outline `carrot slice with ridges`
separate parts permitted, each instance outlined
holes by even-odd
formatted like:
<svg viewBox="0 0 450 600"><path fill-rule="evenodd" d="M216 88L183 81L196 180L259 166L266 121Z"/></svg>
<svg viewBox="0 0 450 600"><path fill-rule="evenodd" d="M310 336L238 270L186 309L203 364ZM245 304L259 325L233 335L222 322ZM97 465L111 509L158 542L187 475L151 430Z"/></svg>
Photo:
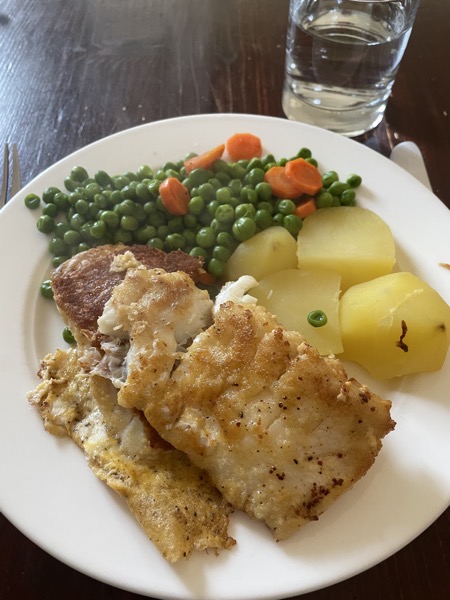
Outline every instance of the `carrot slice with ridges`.
<svg viewBox="0 0 450 600"><path fill-rule="evenodd" d="M314 199L310 197L310 199L298 205L293 213L303 219L305 218L317 210L317 207Z"/></svg>
<svg viewBox="0 0 450 600"><path fill-rule="evenodd" d="M192 172L193 170L198 168L209 169L212 167L215 161L221 158L225 150L225 144L222 144L197 156L190 158L184 162L184 166L188 174Z"/></svg>
<svg viewBox="0 0 450 600"><path fill-rule="evenodd" d="M250 133L236 133L227 140L226 145L226 149L232 161L245 160L249 160L252 158L259 158L262 154L262 144L259 137Z"/></svg>
<svg viewBox="0 0 450 600"><path fill-rule="evenodd" d="M267 170L264 177L264 181L272 186L272 192L276 197L286 199L294 199L300 197L302 193L287 176L285 171L285 167L279 166L274 166Z"/></svg>
<svg viewBox="0 0 450 600"><path fill-rule="evenodd" d="M159 187L159 193L161 197L163 205L170 214L179 216L187 214L188 210L188 204L190 200L190 195L188 190L176 177L169 177L162 182Z"/></svg>
<svg viewBox="0 0 450 600"><path fill-rule="evenodd" d="M287 162L285 166L286 175L301 192L310 195L314 195L319 192L322 187L322 178L317 168L312 164L302 158L298 158Z"/></svg>

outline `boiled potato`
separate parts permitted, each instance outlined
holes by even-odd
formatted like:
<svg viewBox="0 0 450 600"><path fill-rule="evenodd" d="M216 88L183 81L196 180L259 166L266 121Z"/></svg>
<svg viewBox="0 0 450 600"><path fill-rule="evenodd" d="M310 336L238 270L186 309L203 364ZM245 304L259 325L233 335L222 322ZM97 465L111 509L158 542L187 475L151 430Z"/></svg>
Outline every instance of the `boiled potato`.
<svg viewBox="0 0 450 600"><path fill-rule="evenodd" d="M339 272L342 278L341 285L344 290L358 283L391 273L395 262L395 243L389 227L382 219L370 210L359 207L333 207L318 210L306 218L298 236L297 254L299 268L306 269L325 268Z"/></svg>
<svg viewBox="0 0 450 600"><path fill-rule="evenodd" d="M251 290L251 295L257 298L258 302L266 308L277 317L278 321L288 329L302 333L311 345L315 346L321 354L325 355L342 352L342 347L339 322L339 310L340 278L339 273L320 269L314 271L291 269L270 274L263 278L256 287ZM307 316L310 312L318 309L323 311L327 317L326 325L319 327L314 327L308 323Z"/></svg>
<svg viewBox="0 0 450 600"><path fill-rule="evenodd" d="M419 372L435 371L442 367L450 341L450 307L436 291L411 273L400 272L390 274L352 287L343 294L340 304L340 316L341 332L344 351L342 358L354 361L362 365L376 378L389 378Z"/></svg>
<svg viewBox="0 0 450 600"><path fill-rule="evenodd" d="M252 275L257 281L265 276L276 271L297 267L296 248L296 241L288 231L279 225L263 230L248 240L241 243L236 249L228 261L225 276L226 280L231 281L236 280L243 275Z"/></svg>

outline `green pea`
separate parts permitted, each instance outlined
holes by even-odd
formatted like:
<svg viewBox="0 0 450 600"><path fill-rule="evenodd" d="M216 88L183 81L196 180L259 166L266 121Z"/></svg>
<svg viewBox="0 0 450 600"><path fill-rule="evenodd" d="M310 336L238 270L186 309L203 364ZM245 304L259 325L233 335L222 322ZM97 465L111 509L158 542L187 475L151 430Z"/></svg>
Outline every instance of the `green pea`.
<svg viewBox="0 0 450 600"><path fill-rule="evenodd" d="M52 299L53 297L53 290L51 284L51 280L47 280L43 281L40 287L40 292L43 297L48 299Z"/></svg>
<svg viewBox="0 0 450 600"><path fill-rule="evenodd" d="M340 200L342 205L345 206L354 206L356 203L356 193L354 189L350 188L345 190L341 193Z"/></svg>
<svg viewBox="0 0 450 600"><path fill-rule="evenodd" d="M204 202L209 202L215 199L216 197L216 191L209 181L198 186L198 195L203 198Z"/></svg>
<svg viewBox="0 0 450 600"><path fill-rule="evenodd" d="M216 191L216 200L221 204L229 204L232 196L232 194L231 190L227 187L222 187L217 190Z"/></svg>
<svg viewBox="0 0 450 600"><path fill-rule="evenodd" d="M226 187L231 179L230 175L227 173L222 171L215 173L215 178L220 181L221 185Z"/></svg>
<svg viewBox="0 0 450 600"><path fill-rule="evenodd" d="M243 165L238 162L239 163L231 164L229 170L230 177L234 180L242 180L245 176L247 172L247 166L244 167Z"/></svg>
<svg viewBox="0 0 450 600"><path fill-rule="evenodd" d="M119 215L115 212L110 210L106 210L101 213L100 219L106 224L109 229L116 229L119 225L120 219Z"/></svg>
<svg viewBox="0 0 450 600"><path fill-rule="evenodd" d="M65 262L68 258L68 256L63 256L54 256L51 261L52 266L55 268L56 268Z"/></svg>
<svg viewBox="0 0 450 600"><path fill-rule="evenodd" d="M192 185L196 186L200 186L202 184L206 183L209 179L211 174L208 170L200 168L197 168L192 171L189 176L190 182L191 180Z"/></svg>
<svg viewBox="0 0 450 600"><path fill-rule="evenodd" d="M227 224L233 222L235 218L235 210L231 204L222 204L218 206L218 207L215 213L215 218L221 223Z"/></svg>
<svg viewBox="0 0 450 600"><path fill-rule="evenodd" d="M200 196L195 196L193 197L192 197L188 204L188 213L194 215L199 215L203 212L205 207L205 203L204 199Z"/></svg>
<svg viewBox="0 0 450 600"><path fill-rule="evenodd" d="M218 245L217 245L213 247L212 254L212 258L214 258L226 263L226 262L229 258L231 255L231 249L224 246Z"/></svg>
<svg viewBox="0 0 450 600"><path fill-rule="evenodd" d="M182 234L178 233L170 233L165 239L165 246L170 250L184 249L186 244L186 240Z"/></svg>
<svg viewBox="0 0 450 600"><path fill-rule="evenodd" d="M213 200L207 204L206 208L211 217L214 217L217 210L220 205L218 201L217 200Z"/></svg>
<svg viewBox="0 0 450 600"><path fill-rule="evenodd" d="M40 232L48 234L55 230L55 222L53 218L52 218L48 215L43 215L38 218L38 219L36 224L37 228Z"/></svg>
<svg viewBox="0 0 450 600"><path fill-rule="evenodd" d="M312 153L310 149L305 147L303 147L297 152L296 157L299 158L307 159L312 157Z"/></svg>
<svg viewBox="0 0 450 600"><path fill-rule="evenodd" d="M155 201L153 200L150 201L145 203L143 207L144 208L144 212L148 215L153 215L157 210L157 206Z"/></svg>
<svg viewBox="0 0 450 600"><path fill-rule="evenodd" d="M110 177L108 173L102 170L100 170L95 173L94 178L98 185L102 186L100 187L105 187L112 186L113 184L112 178Z"/></svg>
<svg viewBox="0 0 450 600"><path fill-rule="evenodd" d="M45 204L52 203L53 203L55 195L60 192L60 189L56 187L50 186L45 189L42 195L42 199Z"/></svg>
<svg viewBox="0 0 450 600"><path fill-rule="evenodd" d="M237 206L235 210L235 217L238 219L242 217L245 217L254 218L256 213L256 210L254 205L250 203L242 203Z"/></svg>
<svg viewBox="0 0 450 600"><path fill-rule="evenodd" d="M222 223L215 218L213 218L210 223L209 227L211 227L216 235L220 232L224 232L229 231L230 225L231 224Z"/></svg>
<svg viewBox="0 0 450 600"><path fill-rule="evenodd" d="M315 158L311 157L310 158L306 158L305 161L309 163L315 167L317 168L318 166L318 162Z"/></svg>
<svg viewBox="0 0 450 600"><path fill-rule="evenodd" d="M137 172L137 176L140 181L141 181L147 178L152 180L153 176L153 172L151 168L147 165L143 165L138 168Z"/></svg>
<svg viewBox="0 0 450 600"><path fill-rule="evenodd" d="M78 243L77 249L77 253L79 253L84 252L90 249L90 247L88 243L83 242L79 244Z"/></svg>
<svg viewBox="0 0 450 600"><path fill-rule="evenodd" d="M121 190L125 187L130 183L130 181L127 177L118 175L120 176L114 176L112 177L113 187L117 190Z"/></svg>
<svg viewBox="0 0 450 600"><path fill-rule="evenodd" d="M170 233L170 231L167 225L165 224L164 224L157 227L157 237L161 238L163 241Z"/></svg>
<svg viewBox="0 0 450 600"><path fill-rule="evenodd" d="M109 201L107 197L102 193L99 193L94 196L94 203L93 203L98 209L105 210L109 205Z"/></svg>
<svg viewBox="0 0 450 600"><path fill-rule="evenodd" d="M327 317L325 313L321 310L317 309L312 311L307 315L307 319L308 323L314 327L321 327L327 324Z"/></svg>
<svg viewBox="0 0 450 600"><path fill-rule="evenodd" d="M79 186L79 182L76 181L69 176L64 179L64 185L67 191L72 192Z"/></svg>
<svg viewBox="0 0 450 600"><path fill-rule="evenodd" d="M135 191L136 197L140 202L144 204L147 202L152 200L152 195L149 190L147 185L145 183L141 182L136 185Z"/></svg>
<svg viewBox="0 0 450 600"><path fill-rule="evenodd" d="M201 247L208 248L212 247L215 243L216 239L216 235L211 227L202 227L198 232L196 236L196 244Z"/></svg>
<svg viewBox="0 0 450 600"><path fill-rule="evenodd" d="M242 188L240 194L240 198L242 202L247 203L255 204L256 205L258 201L258 195L256 189L247 185Z"/></svg>
<svg viewBox="0 0 450 600"><path fill-rule="evenodd" d="M213 165L213 169L214 173L223 172L228 173L230 168L228 163L221 159L219 159L215 161Z"/></svg>
<svg viewBox="0 0 450 600"><path fill-rule="evenodd" d="M68 209L69 203L68 196L66 193L62 192L58 192L54 197L54 203L58 208L60 211L64 211Z"/></svg>
<svg viewBox="0 0 450 600"><path fill-rule="evenodd" d="M75 229L76 230L80 230L82 226L86 221L85 217L78 213L76 213L71 217L70 222L71 228Z"/></svg>
<svg viewBox="0 0 450 600"><path fill-rule="evenodd" d="M218 259L216 258L211 258L207 265L207 269L209 273L215 277L220 277L224 274L226 267L226 262Z"/></svg>
<svg viewBox="0 0 450 600"><path fill-rule="evenodd" d="M134 238L139 244L145 244L152 238L156 237L156 228L151 225L146 225L135 231Z"/></svg>
<svg viewBox="0 0 450 600"><path fill-rule="evenodd" d="M325 188L329 188L332 183L339 181L339 177L336 171L331 170L324 173L323 172L322 179L322 183Z"/></svg>
<svg viewBox="0 0 450 600"><path fill-rule="evenodd" d="M347 179L346 181L349 186L353 188L356 188L360 186L362 182L362 177L356 174L351 174Z"/></svg>
<svg viewBox="0 0 450 600"><path fill-rule="evenodd" d="M75 339L72 333L68 327L65 327L63 330L62 336L65 342L69 344L74 344L76 340Z"/></svg>
<svg viewBox="0 0 450 600"><path fill-rule="evenodd" d="M49 251L54 255L62 255L66 254L67 250L67 246L62 238L55 237L50 240L49 245Z"/></svg>
<svg viewBox="0 0 450 600"><path fill-rule="evenodd" d="M272 214L268 210L260 209L256 211L254 219L257 226L262 230L272 226L273 222Z"/></svg>
<svg viewBox="0 0 450 600"><path fill-rule="evenodd" d="M164 243L160 238L156 237L154 237L147 241L147 246L161 250L165 249L164 248Z"/></svg>
<svg viewBox="0 0 450 600"><path fill-rule="evenodd" d="M62 238L63 238L65 233L71 229L69 223L65 222L60 222L56 224L54 231L56 236Z"/></svg>
<svg viewBox="0 0 450 600"><path fill-rule="evenodd" d="M260 182L255 186L255 190L256 192L258 197L258 201L267 202L271 201L272 195L272 190L271 185L265 182Z"/></svg>
<svg viewBox="0 0 450 600"><path fill-rule="evenodd" d="M31 210L33 210L37 209L40 205L40 197L35 194L31 193L26 196L24 200L25 206Z"/></svg>
<svg viewBox="0 0 450 600"><path fill-rule="evenodd" d="M106 233L106 224L104 221L100 220L98 221L97 221L91 226L89 230L90 234L94 239L99 240L103 239L105 237Z"/></svg>
<svg viewBox="0 0 450 600"><path fill-rule="evenodd" d="M113 239L114 243L118 243L129 244L133 241L133 236L131 231L127 231L122 229L119 229L115 231L113 235Z"/></svg>
<svg viewBox="0 0 450 600"><path fill-rule="evenodd" d="M119 214L124 215L134 215L136 212L136 204L130 199L125 199L127 200L123 200L120 204L116 205L117 211L118 209Z"/></svg>
<svg viewBox="0 0 450 600"><path fill-rule="evenodd" d="M195 246L190 250L189 254L195 258L204 258L206 259L208 254L206 249L200 246Z"/></svg>
<svg viewBox="0 0 450 600"><path fill-rule="evenodd" d="M69 230L65 232L63 237L64 243L68 246L74 246L80 243L81 239L81 237L80 232L73 230L69 229ZM63 252L60 254L64 254Z"/></svg>
<svg viewBox="0 0 450 600"><path fill-rule="evenodd" d="M182 217L180 216L175 216L177 217L172 217L167 221L167 225L170 233L181 233L184 229L184 222Z"/></svg>
<svg viewBox="0 0 450 600"><path fill-rule="evenodd" d="M86 214L89 210L89 203L88 201L83 199L79 199L75 204L75 209L78 214L82 215Z"/></svg>
<svg viewBox="0 0 450 600"><path fill-rule="evenodd" d="M331 184L328 188L328 192L334 196L336 196L340 197L344 190L346 190L350 187L346 182L336 181Z"/></svg>
<svg viewBox="0 0 450 600"><path fill-rule="evenodd" d="M256 230L256 226L255 222L252 218L246 217L242 217L237 219L234 223L232 227L232 234L237 240L241 242L251 238L255 234Z"/></svg>
<svg viewBox="0 0 450 600"><path fill-rule="evenodd" d="M193 229L197 226L198 220L197 222L197 217L188 213L189 214L187 214L183 216L183 220L184 226L188 229Z"/></svg>
<svg viewBox="0 0 450 600"><path fill-rule="evenodd" d="M123 215L120 220L120 227L125 230L128 231L136 231L139 227L139 222L137 218L132 215Z"/></svg>
<svg viewBox="0 0 450 600"><path fill-rule="evenodd" d="M229 249L234 249L236 245L236 242L229 232L219 232L217 235L216 241L218 245L225 247Z"/></svg>
<svg viewBox="0 0 450 600"><path fill-rule="evenodd" d="M254 168L249 171L245 177L245 183L250 185L254 187L259 183L263 181L264 179L265 172L263 168L259 168Z"/></svg>
<svg viewBox="0 0 450 600"><path fill-rule="evenodd" d="M82 182L89 178L87 171L83 167L77 166L71 170L70 176L71 178L72 179L78 182Z"/></svg>
<svg viewBox="0 0 450 600"><path fill-rule="evenodd" d="M294 213L295 211L296 206L294 202L292 200L288 199L283 199L278 202L277 208L278 212L284 215L289 215Z"/></svg>
<svg viewBox="0 0 450 600"><path fill-rule="evenodd" d="M159 194L159 188L162 182L156 179L154 179L149 182L147 186L149 191L152 195L155 200Z"/></svg>
<svg viewBox="0 0 450 600"><path fill-rule="evenodd" d="M333 195L326 191L323 191L318 194L316 198L316 202L317 208L327 208L332 206L333 202Z"/></svg>
<svg viewBox="0 0 450 600"><path fill-rule="evenodd" d="M182 235L185 239L186 244L184 250L186 251L187 247L191 248L190 249L196 245L196 233L193 231L189 230L185 230Z"/></svg>
<svg viewBox="0 0 450 600"><path fill-rule="evenodd" d="M274 212L274 205L272 202L260 201L256 206L257 210L264 210L268 212L272 215Z"/></svg>
<svg viewBox="0 0 450 600"><path fill-rule="evenodd" d="M236 196L239 195L242 188L242 183L240 179L231 179L228 185L228 187L231 191L232 195Z"/></svg>
<svg viewBox="0 0 450 600"><path fill-rule="evenodd" d="M282 224L285 229L295 237L296 237L302 227L303 223L302 219L296 215L292 214L284 216Z"/></svg>
<svg viewBox="0 0 450 600"><path fill-rule="evenodd" d="M275 159L276 160L273 154L268 154L264 156L261 159L262 163L265 168L267 164L270 164L275 163Z"/></svg>
<svg viewBox="0 0 450 600"><path fill-rule="evenodd" d="M279 226L283 226L283 223L285 215L284 215L281 213L277 213L273 215L273 225Z"/></svg>
<svg viewBox="0 0 450 600"><path fill-rule="evenodd" d="M47 215L53 218L58 215L59 211L58 207L53 203L49 203L43 208L42 213L43 215Z"/></svg>

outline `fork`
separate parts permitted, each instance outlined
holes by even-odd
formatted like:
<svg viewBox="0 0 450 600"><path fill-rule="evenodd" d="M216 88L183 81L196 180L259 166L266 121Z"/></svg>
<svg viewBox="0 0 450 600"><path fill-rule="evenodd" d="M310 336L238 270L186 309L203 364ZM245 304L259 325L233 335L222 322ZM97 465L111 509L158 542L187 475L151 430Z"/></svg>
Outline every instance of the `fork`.
<svg viewBox="0 0 450 600"><path fill-rule="evenodd" d="M8 194L9 172L9 153L10 155L9 145L6 143L4 147L3 164L3 172L2 185L0 195L0 210L4 206L9 199ZM17 144L12 144L12 163L11 186L11 193L10 197L13 197L21 188L21 178Z"/></svg>

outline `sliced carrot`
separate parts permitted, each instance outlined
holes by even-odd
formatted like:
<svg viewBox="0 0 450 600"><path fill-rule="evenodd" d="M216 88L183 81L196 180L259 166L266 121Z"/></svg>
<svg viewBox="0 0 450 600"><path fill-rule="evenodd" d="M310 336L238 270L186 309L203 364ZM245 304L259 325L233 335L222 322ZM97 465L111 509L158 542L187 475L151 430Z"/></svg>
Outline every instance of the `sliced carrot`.
<svg viewBox="0 0 450 600"><path fill-rule="evenodd" d="M216 279L209 272L205 271L204 272L200 272L198 275L198 283L205 285L213 285L216 281Z"/></svg>
<svg viewBox="0 0 450 600"><path fill-rule="evenodd" d="M317 207L314 199L312 198L298 205L293 213L303 219L311 214L317 210Z"/></svg>
<svg viewBox="0 0 450 600"><path fill-rule="evenodd" d="M272 186L272 192L276 197L286 199L294 199L300 197L302 193L291 180L286 176L285 167L279 166L274 166L267 170L264 177L264 181Z"/></svg>
<svg viewBox="0 0 450 600"><path fill-rule="evenodd" d="M232 161L245 160L249 160L254 157L259 158L262 154L262 144L259 137L250 133L236 133L227 140L226 145L226 149Z"/></svg>
<svg viewBox="0 0 450 600"><path fill-rule="evenodd" d="M192 157L184 162L184 166L188 174L195 169L200 168L207 169L211 168L214 162L222 157L225 149L225 144L222 144L200 155Z"/></svg>
<svg viewBox="0 0 450 600"><path fill-rule="evenodd" d="M184 215L188 212L188 204L190 200L190 195L188 190L176 177L169 177L162 182L159 187L159 192L164 206L170 214L179 216Z"/></svg>
<svg viewBox="0 0 450 600"><path fill-rule="evenodd" d="M287 162L285 166L286 175L301 192L310 195L314 195L319 192L322 187L322 178L317 168L303 158L297 158Z"/></svg>

